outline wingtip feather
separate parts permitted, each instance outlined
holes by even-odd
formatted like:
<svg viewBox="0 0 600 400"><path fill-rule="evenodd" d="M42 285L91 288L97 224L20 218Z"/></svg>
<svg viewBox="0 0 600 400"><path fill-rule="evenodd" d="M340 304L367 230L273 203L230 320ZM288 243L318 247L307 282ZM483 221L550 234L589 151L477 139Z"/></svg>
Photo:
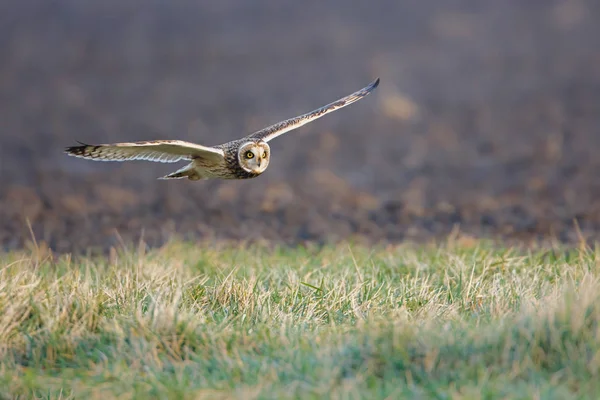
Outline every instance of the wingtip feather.
<svg viewBox="0 0 600 400"><path fill-rule="evenodd" d="M380 82L380 78L379 77L377 78L371 83L370 87L373 89L377 87L378 87L378 86Z"/></svg>
<svg viewBox="0 0 600 400"><path fill-rule="evenodd" d="M79 149L83 146L70 146L64 148L64 152L68 155L75 155L80 151Z"/></svg>
<svg viewBox="0 0 600 400"><path fill-rule="evenodd" d="M70 155L75 155L80 152L86 147L90 145L77 140L75 141L81 145L77 146L69 146L64 148L64 152Z"/></svg>

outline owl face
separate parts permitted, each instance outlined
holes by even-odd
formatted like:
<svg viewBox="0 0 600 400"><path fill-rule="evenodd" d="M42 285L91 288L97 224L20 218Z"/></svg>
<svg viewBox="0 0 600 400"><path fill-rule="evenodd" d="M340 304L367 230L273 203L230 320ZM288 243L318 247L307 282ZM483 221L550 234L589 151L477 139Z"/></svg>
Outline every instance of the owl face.
<svg viewBox="0 0 600 400"><path fill-rule="evenodd" d="M270 158L270 147L266 142L260 141L258 142L248 142L241 145L238 151L238 160L241 167L248 172L259 174L265 171L268 166Z"/></svg>

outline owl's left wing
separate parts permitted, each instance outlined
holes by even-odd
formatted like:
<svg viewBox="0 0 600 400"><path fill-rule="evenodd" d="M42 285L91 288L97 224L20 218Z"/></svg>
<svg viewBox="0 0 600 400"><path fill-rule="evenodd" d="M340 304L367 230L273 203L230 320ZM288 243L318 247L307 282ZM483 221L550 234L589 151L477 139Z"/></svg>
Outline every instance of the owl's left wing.
<svg viewBox="0 0 600 400"><path fill-rule="evenodd" d="M308 113L282 121L253 133L247 136L249 138L262 140L267 142L287 132L300 127L321 117L329 113L349 105L361 99L366 96L378 86L380 79L378 78L367 86L351 94L336 101L326 105Z"/></svg>
<svg viewBox="0 0 600 400"><path fill-rule="evenodd" d="M81 158L97 161L120 161L141 160L165 163L173 163L182 160L191 160L195 158L200 158L217 162L224 158L224 154L222 150L217 148L204 146L179 140L157 140L153 141L129 142L91 145L82 143L78 146L67 147L65 151L68 155Z"/></svg>

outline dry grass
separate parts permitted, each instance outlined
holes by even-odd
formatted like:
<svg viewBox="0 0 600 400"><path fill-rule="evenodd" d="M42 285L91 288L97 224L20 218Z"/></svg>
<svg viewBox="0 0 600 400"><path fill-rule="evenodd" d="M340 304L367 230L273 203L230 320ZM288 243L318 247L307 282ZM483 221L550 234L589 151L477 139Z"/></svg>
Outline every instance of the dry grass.
<svg viewBox="0 0 600 400"><path fill-rule="evenodd" d="M57 258L40 248L29 252L0 254L0 397L87 398L399 398L565 398L571 396L592 396L599 391L600 254L591 249L563 251L500 249L479 242L433 246L293 248L212 246L173 243L153 251L124 251L107 258Z"/></svg>

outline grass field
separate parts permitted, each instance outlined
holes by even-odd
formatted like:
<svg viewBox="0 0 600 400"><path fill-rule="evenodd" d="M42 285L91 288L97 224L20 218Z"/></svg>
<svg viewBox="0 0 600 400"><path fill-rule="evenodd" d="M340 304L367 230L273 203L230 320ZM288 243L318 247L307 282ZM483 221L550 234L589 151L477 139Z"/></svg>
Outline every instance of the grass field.
<svg viewBox="0 0 600 400"><path fill-rule="evenodd" d="M543 398L594 397L599 391L600 252L587 248L568 250L528 250L504 249L465 239L427 246L406 245L369 248L359 245L318 248L275 248L264 246L195 245L175 242L153 251L115 251L107 258L52 256L45 248L35 247L30 251L0 254L0 398L47 398L370 398Z"/></svg>

